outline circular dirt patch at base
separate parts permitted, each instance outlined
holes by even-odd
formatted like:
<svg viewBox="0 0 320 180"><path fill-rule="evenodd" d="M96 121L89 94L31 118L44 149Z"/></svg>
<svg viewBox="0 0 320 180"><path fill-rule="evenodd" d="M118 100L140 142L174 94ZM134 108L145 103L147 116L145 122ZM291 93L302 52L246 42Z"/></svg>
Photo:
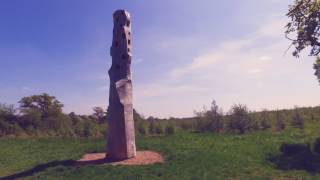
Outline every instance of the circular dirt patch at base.
<svg viewBox="0 0 320 180"><path fill-rule="evenodd" d="M106 153L91 153L83 155L81 159L76 161L77 166L78 165L95 165L102 164L121 165L148 165L158 163L163 163L164 159L161 154L158 153L153 151L137 151L135 157L133 158L118 161L110 160L106 157Z"/></svg>

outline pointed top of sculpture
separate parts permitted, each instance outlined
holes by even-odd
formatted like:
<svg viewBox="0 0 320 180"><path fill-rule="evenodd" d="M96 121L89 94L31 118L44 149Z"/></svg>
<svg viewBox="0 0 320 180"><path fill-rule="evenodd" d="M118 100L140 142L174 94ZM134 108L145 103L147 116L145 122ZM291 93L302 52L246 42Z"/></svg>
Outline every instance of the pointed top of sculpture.
<svg viewBox="0 0 320 180"><path fill-rule="evenodd" d="M118 9L120 10L116 10L113 14L113 18L116 23L121 23L126 24L126 22L130 21L130 13L127 11L123 9Z"/></svg>

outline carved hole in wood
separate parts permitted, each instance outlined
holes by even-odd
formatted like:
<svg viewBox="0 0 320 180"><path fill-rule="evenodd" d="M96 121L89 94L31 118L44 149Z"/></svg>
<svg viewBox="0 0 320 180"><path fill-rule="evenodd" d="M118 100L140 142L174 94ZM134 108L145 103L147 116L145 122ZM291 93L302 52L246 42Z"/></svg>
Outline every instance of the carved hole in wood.
<svg viewBox="0 0 320 180"><path fill-rule="evenodd" d="M129 46L131 44L131 40L129 38L128 42Z"/></svg>

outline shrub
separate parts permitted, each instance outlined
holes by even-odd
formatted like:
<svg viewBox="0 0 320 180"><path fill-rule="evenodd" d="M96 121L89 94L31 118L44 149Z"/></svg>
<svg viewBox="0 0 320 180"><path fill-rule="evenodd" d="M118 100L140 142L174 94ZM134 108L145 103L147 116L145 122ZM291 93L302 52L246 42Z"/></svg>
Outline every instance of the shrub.
<svg viewBox="0 0 320 180"><path fill-rule="evenodd" d="M272 127L271 126L271 125L268 114L267 115L267 111L262 111L260 115L260 129L262 130L266 130Z"/></svg>
<svg viewBox="0 0 320 180"><path fill-rule="evenodd" d="M222 109L217 105L215 100L213 100L211 104L211 109L206 114L210 121L210 128L209 128L211 132L220 132L224 128L224 124L222 120L223 114Z"/></svg>
<svg viewBox="0 0 320 180"><path fill-rule="evenodd" d="M249 116L249 112L247 106L245 105L239 104L237 105L233 105L230 111L228 126L228 130L232 132L243 134L249 131L255 130L257 127L257 123Z"/></svg>
<svg viewBox="0 0 320 180"><path fill-rule="evenodd" d="M221 117L213 120L212 125L212 131L215 132L220 132L224 129L224 125L223 121L222 116Z"/></svg>
<svg viewBox="0 0 320 180"><path fill-rule="evenodd" d="M194 129L194 124L192 120L192 122L190 121L183 121L180 126L181 128L182 129L186 131L193 131Z"/></svg>
<svg viewBox="0 0 320 180"><path fill-rule="evenodd" d="M148 130L147 126L145 126L141 125L143 126L138 126L138 133L142 135L147 135L148 134Z"/></svg>
<svg viewBox="0 0 320 180"><path fill-rule="evenodd" d="M83 136L86 138L93 137L95 134L94 130L95 132L95 130L94 126L92 122L86 121L84 124L83 132Z"/></svg>
<svg viewBox="0 0 320 180"><path fill-rule="evenodd" d="M85 137L84 132L84 123L80 121L78 122L77 123L73 125L74 133L79 137Z"/></svg>
<svg viewBox="0 0 320 180"><path fill-rule="evenodd" d="M203 108L201 111L194 111L194 113L196 116L196 130L199 132L219 132L223 129L224 125L223 121L222 120L223 114L221 108L220 110L218 106L215 101L214 99L211 104L211 108L208 111L204 105Z"/></svg>
<svg viewBox="0 0 320 180"><path fill-rule="evenodd" d="M164 129L162 124L160 123L158 123L155 128L155 133L158 134L163 134L164 133Z"/></svg>
<svg viewBox="0 0 320 180"><path fill-rule="evenodd" d="M284 121L284 118L281 112L279 111L276 112L276 117L275 130L277 131L281 131L285 129L286 127L286 125Z"/></svg>
<svg viewBox="0 0 320 180"><path fill-rule="evenodd" d="M156 129L155 120L149 120L150 124L149 122L148 132L151 134L155 134L156 133Z"/></svg>
<svg viewBox="0 0 320 180"><path fill-rule="evenodd" d="M294 115L293 115L291 123L292 127L302 129L304 128L304 120L301 116L298 110L299 109L295 109Z"/></svg>
<svg viewBox="0 0 320 180"><path fill-rule="evenodd" d="M272 127L271 126L271 125L269 121L264 119L262 121L261 119L260 126L261 131L262 130L266 130Z"/></svg>
<svg viewBox="0 0 320 180"><path fill-rule="evenodd" d="M4 120L5 119L0 118L0 137L3 136L5 136L10 128L10 124Z"/></svg>
<svg viewBox="0 0 320 180"><path fill-rule="evenodd" d="M143 135L147 135L148 133L148 123L144 120L137 120L135 123L135 129L137 134Z"/></svg>
<svg viewBox="0 0 320 180"><path fill-rule="evenodd" d="M205 117L199 117L197 118L196 119L196 123L195 128L197 132L206 132L210 131L210 120Z"/></svg>
<svg viewBox="0 0 320 180"><path fill-rule="evenodd" d="M38 129L43 128L42 120L42 116L40 111L36 109L31 109L29 110L24 112L24 115L20 117L19 123L22 128L26 130L29 129L29 130L33 128L38 128ZM31 126L32 128L30 128Z"/></svg>
<svg viewBox="0 0 320 180"><path fill-rule="evenodd" d="M175 133L176 131L176 127L172 124L170 124L166 126L165 130L165 134L170 135Z"/></svg>

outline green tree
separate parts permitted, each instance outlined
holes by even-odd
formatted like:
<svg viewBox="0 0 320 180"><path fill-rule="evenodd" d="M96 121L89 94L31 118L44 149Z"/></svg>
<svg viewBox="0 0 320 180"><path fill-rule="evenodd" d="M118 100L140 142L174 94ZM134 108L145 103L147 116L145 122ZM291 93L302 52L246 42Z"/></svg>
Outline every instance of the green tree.
<svg viewBox="0 0 320 180"><path fill-rule="evenodd" d="M29 109L28 112L26 112L20 117L19 122L20 126L24 129L27 130L42 129L44 125L42 122L42 116L40 111L36 109Z"/></svg>
<svg viewBox="0 0 320 180"><path fill-rule="evenodd" d="M136 121L145 120L143 116L140 114L134 109L133 110L133 117L134 121Z"/></svg>
<svg viewBox="0 0 320 180"><path fill-rule="evenodd" d="M237 104L233 105L230 111L228 126L229 130L233 131L234 132L242 134L249 131L256 130L258 127L256 123L249 115L249 111L246 105L240 104Z"/></svg>
<svg viewBox="0 0 320 180"><path fill-rule="evenodd" d="M20 110L22 113L21 123L23 127L27 128L32 131L31 127L41 131L46 134L51 133L59 135L63 131L64 135L71 127L71 119L62 113L63 104L59 101L53 96L48 95L47 93L44 93L40 95L34 95L22 98L19 102L20 106Z"/></svg>
<svg viewBox="0 0 320 180"><path fill-rule="evenodd" d="M94 111L93 116L97 119L99 123L103 123L106 122L107 118L106 117L106 113L103 108L99 107L94 107L93 110Z"/></svg>
<svg viewBox="0 0 320 180"><path fill-rule="evenodd" d="M0 102L0 117L1 117L7 121L7 122L12 124L16 123L17 119L18 118L16 114L17 114L17 110L14 105L1 104Z"/></svg>
<svg viewBox="0 0 320 180"><path fill-rule="evenodd" d="M314 67L313 67L315 71L314 75L316 75L320 83L320 59L318 56L315 63L314 62Z"/></svg>
<svg viewBox="0 0 320 180"><path fill-rule="evenodd" d="M306 48L311 46L310 56L318 56L320 52L320 44L319 40L320 34L320 0L295 0L293 4L289 6L289 11L287 14L290 20L286 27L287 28L285 32L287 38L291 40L292 44L295 48L293 52L293 56L299 57L300 52ZM315 64L314 63L315 74L320 82L320 63L318 57Z"/></svg>
<svg viewBox="0 0 320 180"><path fill-rule="evenodd" d="M223 129L224 125L222 120L223 114L222 109L217 105L215 100L213 100L211 104L211 108L210 111L207 112L207 115L210 121L211 121L210 126L210 131L215 132L219 132Z"/></svg>
<svg viewBox="0 0 320 180"><path fill-rule="evenodd" d="M44 118L51 115L60 114L62 113L62 109L63 105L61 102L56 99L56 97L48 95L47 93L44 93L40 95L34 95L26 97L24 97L19 101L20 107L20 109L23 114L27 113L31 110L39 110L41 113L43 118Z"/></svg>

